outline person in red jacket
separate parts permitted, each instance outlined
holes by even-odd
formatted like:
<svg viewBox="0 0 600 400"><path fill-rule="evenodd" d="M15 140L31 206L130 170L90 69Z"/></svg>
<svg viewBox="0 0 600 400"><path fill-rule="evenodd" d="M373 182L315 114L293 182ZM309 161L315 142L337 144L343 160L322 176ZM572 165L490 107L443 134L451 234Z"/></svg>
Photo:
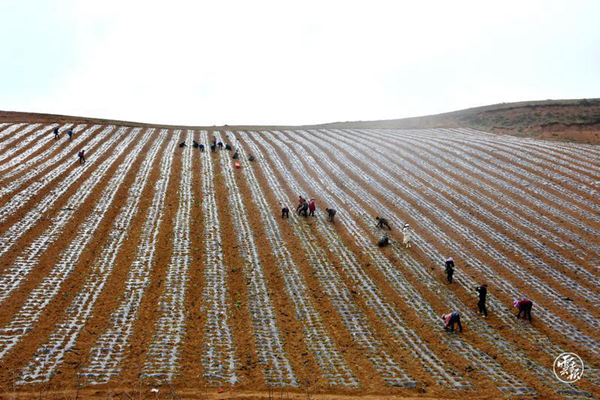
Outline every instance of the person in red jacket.
<svg viewBox="0 0 600 400"><path fill-rule="evenodd" d="M299 196L298 207L297 205L296 212L299 213L300 211L304 206L304 203L307 201L302 197L304 196Z"/></svg>
<svg viewBox="0 0 600 400"><path fill-rule="evenodd" d="M463 331L462 326L460 320L460 314L457 312L453 312L451 313L442 315L441 317L445 324L444 330L451 332L454 332L454 324L456 323L458 326L460 332L462 332Z"/></svg>
<svg viewBox="0 0 600 400"><path fill-rule="evenodd" d="M311 198L308 206L309 208L309 215L314 217L314 213L316 208L315 201L315 199L313 198Z"/></svg>
<svg viewBox="0 0 600 400"><path fill-rule="evenodd" d="M532 321L531 312L533 304L532 301L526 298L516 301L514 301L513 306L519 310L518 315L517 313L517 318L521 318L520 317L523 312L523 317L531 322Z"/></svg>

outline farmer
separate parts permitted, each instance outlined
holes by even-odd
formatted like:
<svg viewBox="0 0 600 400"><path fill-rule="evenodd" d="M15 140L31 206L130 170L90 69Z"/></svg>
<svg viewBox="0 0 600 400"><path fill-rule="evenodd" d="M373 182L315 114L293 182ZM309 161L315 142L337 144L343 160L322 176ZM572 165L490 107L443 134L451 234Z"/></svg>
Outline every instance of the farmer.
<svg viewBox="0 0 600 400"><path fill-rule="evenodd" d="M199 144L199 148L201 152L204 152L205 150L205 145L203 144Z"/></svg>
<svg viewBox="0 0 600 400"><path fill-rule="evenodd" d="M71 129L69 129L67 133L67 134L69 137L69 141L72 142L73 130Z"/></svg>
<svg viewBox="0 0 600 400"><path fill-rule="evenodd" d="M403 236L403 244L405 245L405 249L411 247L412 240L411 236L411 231L410 227L408 223L407 223L403 226L402 230Z"/></svg>
<svg viewBox="0 0 600 400"><path fill-rule="evenodd" d="M251 153L248 158L249 161L252 162L256 159L255 158Z"/></svg>
<svg viewBox="0 0 600 400"><path fill-rule="evenodd" d="M57 129L56 127L53 132L54 134L54 139L57 140L60 138L59 131L58 127Z"/></svg>
<svg viewBox="0 0 600 400"><path fill-rule="evenodd" d="M315 201L315 199L313 198L311 198L309 203L308 206L309 211L309 215L314 217L314 213L316 208Z"/></svg>
<svg viewBox="0 0 600 400"><path fill-rule="evenodd" d="M488 315L486 307L487 285L488 284L484 284L476 288L477 293L478 291L479 297L478 308L480 313L484 315L484 318L487 318Z"/></svg>
<svg viewBox="0 0 600 400"><path fill-rule="evenodd" d="M516 301L514 301L513 306L519 310L518 315L517 313L517 318L521 318L520 317L523 312L523 317L531 322L532 321L531 312L533 304L532 301L526 298Z"/></svg>
<svg viewBox="0 0 600 400"><path fill-rule="evenodd" d="M193 146L194 148L198 148L199 146L199 145L194 139L193 142Z"/></svg>
<svg viewBox="0 0 600 400"><path fill-rule="evenodd" d="M458 326L460 332L462 332L463 331L462 326L460 320L460 316L458 312L453 312L451 313L442 315L441 317L445 324L444 330L451 332L454 332L454 324L456 323Z"/></svg>
<svg viewBox="0 0 600 400"><path fill-rule="evenodd" d="M325 209L328 215L329 221L333 223L334 222L334 218L336 214L336 210L331 208L327 208Z"/></svg>
<svg viewBox="0 0 600 400"><path fill-rule="evenodd" d="M306 217L308 217L308 215L309 205L307 201L305 201L302 203L302 207L299 212L299 215L303 215L302 214Z"/></svg>
<svg viewBox="0 0 600 400"><path fill-rule="evenodd" d="M452 283L454 270L454 262L452 257L448 257L448 258L445 262L445 272L447 276L447 279L449 283Z"/></svg>
<svg viewBox="0 0 600 400"><path fill-rule="evenodd" d="M215 152L216 150L216 144L213 143L211 146L211 152Z"/></svg>
<svg viewBox="0 0 600 400"><path fill-rule="evenodd" d="M239 159L239 154L237 150L236 150L233 155L232 158L235 159Z"/></svg>
<svg viewBox="0 0 600 400"><path fill-rule="evenodd" d="M387 235L388 234L384 234L384 236L379 240L378 245L380 247L385 247L389 245L389 239Z"/></svg>
<svg viewBox="0 0 600 400"><path fill-rule="evenodd" d="M383 224L384 225L390 230L391 230L391 228L387 220L387 219L377 216L376 219L378 222L376 226L379 228L383 228Z"/></svg>
<svg viewBox="0 0 600 400"><path fill-rule="evenodd" d="M84 164L85 162L85 152L83 148L78 154L80 164Z"/></svg>
<svg viewBox="0 0 600 400"><path fill-rule="evenodd" d="M298 214L303 205L306 201L302 196L301 196L299 196L298 206L297 206L296 211Z"/></svg>
<svg viewBox="0 0 600 400"><path fill-rule="evenodd" d="M226 144L225 147L226 150L232 150L232 148L230 144Z"/></svg>
<svg viewBox="0 0 600 400"><path fill-rule="evenodd" d="M286 205L282 205L282 219L285 218L289 219L289 209Z"/></svg>
<svg viewBox="0 0 600 400"><path fill-rule="evenodd" d="M179 144L180 149L181 148L187 147L186 143L184 142L186 141L182 142Z"/></svg>
<svg viewBox="0 0 600 400"><path fill-rule="evenodd" d="M220 140L217 144L219 146L219 150L223 150L223 144Z"/></svg>

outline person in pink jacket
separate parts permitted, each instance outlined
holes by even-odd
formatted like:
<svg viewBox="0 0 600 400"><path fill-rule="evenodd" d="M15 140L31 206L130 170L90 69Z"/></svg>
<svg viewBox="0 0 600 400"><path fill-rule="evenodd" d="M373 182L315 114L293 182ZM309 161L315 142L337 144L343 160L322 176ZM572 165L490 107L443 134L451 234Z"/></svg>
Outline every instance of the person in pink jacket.
<svg viewBox="0 0 600 400"><path fill-rule="evenodd" d="M460 320L460 314L457 312L453 312L448 314L443 314L441 317L445 324L444 330L451 332L454 332L454 324L457 324L460 332L464 331L463 330Z"/></svg>
<svg viewBox="0 0 600 400"><path fill-rule="evenodd" d="M513 306L519 310L518 315L517 313L517 318L520 318L521 314L523 314L523 317L531 322L532 321L531 312L533 304L532 301L526 298L516 301L514 301Z"/></svg>

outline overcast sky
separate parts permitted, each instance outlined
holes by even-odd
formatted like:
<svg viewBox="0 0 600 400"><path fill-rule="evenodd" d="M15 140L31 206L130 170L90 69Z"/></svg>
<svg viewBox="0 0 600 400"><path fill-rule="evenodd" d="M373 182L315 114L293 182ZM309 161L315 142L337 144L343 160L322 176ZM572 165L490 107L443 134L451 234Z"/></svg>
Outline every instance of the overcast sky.
<svg viewBox="0 0 600 400"><path fill-rule="evenodd" d="M374 1L134 1L0 0L0 110L52 113L145 122L198 125L245 124L305 124L353 120L378 120L424 115L496 103L528 100L600 97L600 1Z"/></svg>

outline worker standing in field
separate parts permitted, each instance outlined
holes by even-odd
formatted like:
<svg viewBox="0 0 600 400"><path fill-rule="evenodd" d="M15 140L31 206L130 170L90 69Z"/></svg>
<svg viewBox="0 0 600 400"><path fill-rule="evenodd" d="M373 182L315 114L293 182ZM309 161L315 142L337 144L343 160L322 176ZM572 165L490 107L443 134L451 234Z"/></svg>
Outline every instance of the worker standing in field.
<svg viewBox="0 0 600 400"><path fill-rule="evenodd" d="M378 222L376 226L383 229L384 224L390 231L391 229L391 228L386 218L384 218L377 216L376 219Z"/></svg>
<svg viewBox="0 0 600 400"><path fill-rule="evenodd" d="M303 204L307 201L302 197L304 196L299 196L298 207L297 205L296 212L299 213L303 206Z"/></svg>
<svg viewBox="0 0 600 400"><path fill-rule="evenodd" d="M71 129L69 129L67 133L67 134L69 137L69 142L72 142L73 130Z"/></svg>
<svg viewBox="0 0 600 400"><path fill-rule="evenodd" d="M484 318L487 318L488 315L486 307L487 288L487 284L484 284L479 287L476 288L477 293L478 291L479 296L479 300L478 305L479 313L483 314Z"/></svg>
<svg viewBox="0 0 600 400"><path fill-rule="evenodd" d="M403 226L402 230L403 236L403 243L405 247L406 248L407 248L411 247L412 241L411 229L408 223L407 223Z"/></svg>
<svg viewBox="0 0 600 400"><path fill-rule="evenodd" d="M519 310L518 315L517 313L517 318L520 318L521 314L523 314L523 317L531 322L532 321L531 312L533 304L533 302L527 298L523 298L523 299L516 301L514 301L513 306Z"/></svg>
<svg viewBox="0 0 600 400"><path fill-rule="evenodd" d="M331 208L327 208L325 209L328 215L328 218L330 222L334 223L334 218L336 214L336 210Z"/></svg>
<svg viewBox="0 0 600 400"><path fill-rule="evenodd" d="M448 283L452 283L454 271L454 266L455 268L454 262L452 257L448 257L448 258L445 263L445 272L447 276Z"/></svg>
<svg viewBox="0 0 600 400"><path fill-rule="evenodd" d="M453 312L451 313L442 315L441 317L445 324L444 330L451 332L454 332L454 324L457 324L460 332L464 331L463 330L460 319L460 314L457 312Z"/></svg>
<svg viewBox="0 0 600 400"><path fill-rule="evenodd" d="M308 206L309 212L309 216L313 216L314 218L314 213L316 208L315 199L313 198L311 198L309 203Z"/></svg>
<svg viewBox="0 0 600 400"><path fill-rule="evenodd" d="M83 148L78 154L80 164L84 164L85 162L85 151Z"/></svg>
<svg viewBox="0 0 600 400"><path fill-rule="evenodd" d="M56 127L53 132L54 134L54 139L57 140L60 138L59 131L58 127L57 129Z"/></svg>

